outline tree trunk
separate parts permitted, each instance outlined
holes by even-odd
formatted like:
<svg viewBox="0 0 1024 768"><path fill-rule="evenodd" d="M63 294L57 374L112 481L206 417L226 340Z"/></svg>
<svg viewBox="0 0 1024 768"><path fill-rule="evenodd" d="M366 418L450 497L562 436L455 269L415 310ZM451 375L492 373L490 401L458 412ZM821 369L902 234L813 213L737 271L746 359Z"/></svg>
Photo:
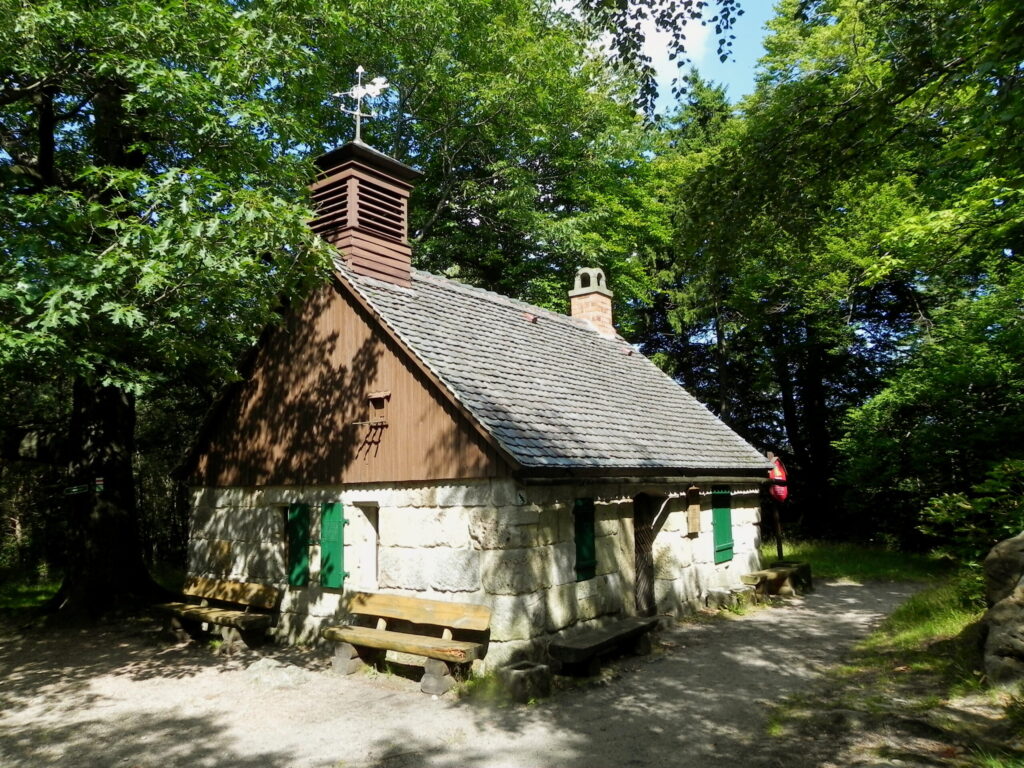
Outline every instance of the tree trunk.
<svg viewBox="0 0 1024 768"><path fill-rule="evenodd" d="M93 617L108 611L157 597L161 590L150 577L144 563L140 534L133 465L136 418L134 397L123 390L79 377L74 381L67 451L68 487L65 498L66 517L69 522L65 579L56 599L63 613ZM130 87L116 79L102 82L93 99L94 125L91 148L98 164L129 169L141 167L145 158L139 150L132 148L137 138L130 133L123 100ZM102 194L114 195L112 188Z"/></svg>
<svg viewBox="0 0 1024 768"><path fill-rule="evenodd" d="M727 341L723 318L724 310L720 302L716 302L715 307L714 325L715 329L715 344L714 351L716 363L716 375L718 383L719 403L719 410L718 417L727 424L731 422L732 389L728 364L729 352L727 348Z"/></svg>
<svg viewBox="0 0 1024 768"><path fill-rule="evenodd" d="M820 341L816 329L808 323L806 330L806 346L803 362L798 371L802 402L803 432L806 440L807 456L807 475L804 479L808 494L808 501L816 512L816 517L811 519L821 535L828 532L835 509L831 481L834 469L833 450L831 446L830 424L825 387L825 382L832 372L828 370L829 352Z"/></svg>
<svg viewBox="0 0 1024 768"><path fill-rule="evenodd" d="M800 429L796 399L790 366L789 355L783 345L777 345L770 348L776 382L780 393L783 417L783 427L792 451L798 462L802 465L807 463L807 448ZM775 328L769 328L769 337L781 333L781 329ZM774 337L782 340L783 336L779 335Z"/></svg>
<svg viewBox="0 0 1024 768"><path fill-rule="evenodd" d="M67 567L59 598L60 609L71 614L94 617L110 609L138 603L159 594L159 588L151 579L144 565L139 534L132 461L134 450L135 408L134 398L120 389L77 379L74 385L69 440L68 486L65 502L69 533Z"/></svg>

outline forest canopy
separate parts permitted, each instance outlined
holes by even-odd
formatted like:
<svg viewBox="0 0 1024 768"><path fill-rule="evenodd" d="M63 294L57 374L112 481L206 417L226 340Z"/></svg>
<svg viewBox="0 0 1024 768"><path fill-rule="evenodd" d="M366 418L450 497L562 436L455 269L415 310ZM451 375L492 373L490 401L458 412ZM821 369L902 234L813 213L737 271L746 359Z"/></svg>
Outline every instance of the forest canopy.
<svg viewBox="0 0 1024 768"><path fill-rule="evenodd" d="M545 3L481 0L327 3L308 0L118 1L0 2L0 141L0 313L2 569L53 567L87 595L147 582L145 566L184 557L184 486L169 475L210 403L239 373L239 360L267 325L328 273L330 253L307 229L312 157L351 138L351 123L332 94L349 89L357 65L392 82L364 133L368 143L425 172L412 200L411 235L416 265L561 311L574 269L599 264L610 274L620 331L759 449L783 455L795 479L787 520L800 533L929 546L955 535L957 510L983 530L993 486L1013 489L1024 442L1024 276L1021 265L1024 12L1011 0L880 2L782 0L771 23L754 93L736 105L694 72L683 79L676 109L653 116L653 82L641 49L644 15L675 31L676 54L686 59L682 21L696 16L712 27L726 56L738 2ZM62 490L103 479L103 493L68 497Z"/></svg>
<svg viewBox="0 0 1024 768"><path fill-rule="evenodd" d="M1021 10L1014 3L804 3L782 2L770 29L755 91L733 115L713 88L694 88L673 129L684 151L662 158L679 188L673 209L674 245L660 258L663 316L653 312L650 348L671 362L674 371L732 424L762 445L780 445L798 469L801 523L811 532L916 540L922 506L936 495L968 491L1004 458L1020 456L1021 417L1021 231Z"/></svg>

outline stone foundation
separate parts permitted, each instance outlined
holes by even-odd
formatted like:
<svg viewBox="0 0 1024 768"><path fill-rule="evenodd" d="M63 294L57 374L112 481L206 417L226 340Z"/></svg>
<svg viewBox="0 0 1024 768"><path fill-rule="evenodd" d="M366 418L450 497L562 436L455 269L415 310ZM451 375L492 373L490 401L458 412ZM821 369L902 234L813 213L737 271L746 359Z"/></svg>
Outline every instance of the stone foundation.
<svg viewBox="0 0 1024 768"><path fill-rule="evenodd" d="M515 661L542 659L547 642L558 631L600 623L602 618L634 613L633 497L642 491L663 501L654 523L655 600L659 613L680 614L704 605L710 592L740 587L740 575L759 567L759 495L757 485L732 486L734 555L730 561L715 565L710 486L702 486L698 502L686 499L687 482L675 485L598 484L579 486L529 486L509 480L485 480L432 486L291 487L195 489L190 536L190 574L272 584L284 590L276 633L283 642L315 643L320 629L345 617L345 591L319 586L319 503L342 501L348 523L345 533L346 590L385 592L488 605L493 612L486 668L492 669ZM288 504L299 502L311 505L310 585L303 588L287 586L285 522ZM576 581L573 503L576 498L594 498L597 565L593 579Z"/></svg>

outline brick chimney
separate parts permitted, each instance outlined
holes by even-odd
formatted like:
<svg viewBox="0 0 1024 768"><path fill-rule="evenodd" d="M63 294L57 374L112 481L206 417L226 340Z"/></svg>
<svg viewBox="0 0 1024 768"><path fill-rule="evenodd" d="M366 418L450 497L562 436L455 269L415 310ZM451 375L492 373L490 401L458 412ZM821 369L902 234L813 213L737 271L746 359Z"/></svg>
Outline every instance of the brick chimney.
<svg viewBox="0 0 1024 768"><path fill-rule="evenodd" d="M574 288L569 293L572 317L588 321L601 336L612 337L617 335L612 322L612 292L607 288L604 272L599 268L582 268L577 271Z"/></svg>
<svg viewBox="0 0 1024 768"><path fill-rule="evenodd" d="M340 251L349 267L356 273L404 286L410 286L411 250L408 241L408 200L414 180L420 176L419 172L359 142L350 142L317 158L316 163L319 169L317 179L310 187L317 216L310 224L311 228Z"/></svg>

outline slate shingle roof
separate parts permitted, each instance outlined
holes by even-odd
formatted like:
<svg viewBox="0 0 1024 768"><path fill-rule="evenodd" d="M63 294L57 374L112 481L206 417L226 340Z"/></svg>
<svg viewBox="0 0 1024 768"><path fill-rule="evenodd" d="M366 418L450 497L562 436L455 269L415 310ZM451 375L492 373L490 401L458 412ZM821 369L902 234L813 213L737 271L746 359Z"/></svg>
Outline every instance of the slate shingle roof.
<svg viewBox="0 0 1024 768"><path fill-rule="evenodd" d="M339 264L339 271L391 329L515 460L527 469L664 470L668 472L759 473L768 467L766 459L625 341L600 336L585 322L414 269L411 289L356 275Z"/></svg>

